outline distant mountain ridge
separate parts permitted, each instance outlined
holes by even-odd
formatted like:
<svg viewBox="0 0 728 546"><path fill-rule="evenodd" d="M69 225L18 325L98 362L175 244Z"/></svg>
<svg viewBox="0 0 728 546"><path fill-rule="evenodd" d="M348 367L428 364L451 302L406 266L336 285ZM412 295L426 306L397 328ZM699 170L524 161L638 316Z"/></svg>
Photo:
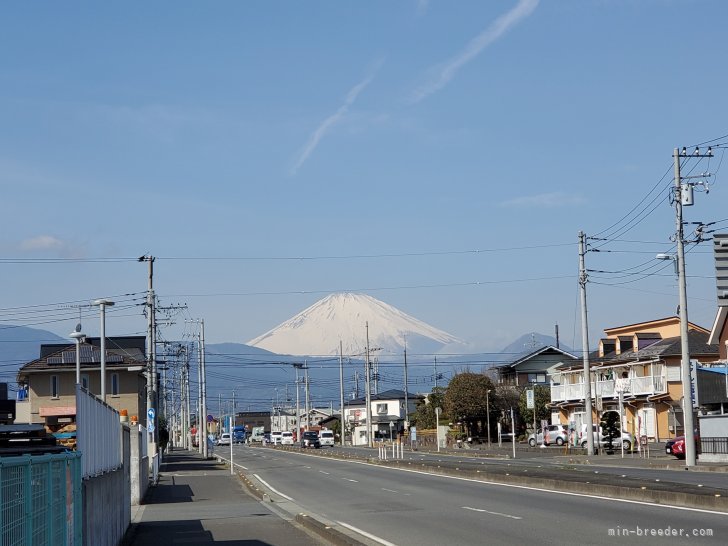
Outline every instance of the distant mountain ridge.
<svg viewBox="0 0 728 546"><path fill-rule="evenodd" d="M551 336L533 332L522 335L503 349L502 350L502 357L503 361L517 360L519 356L529 354L545 346L557 346L557 339ZM574 350L568 346L559 342L558 345L560 349L571 354L575 354Z"/></svg>

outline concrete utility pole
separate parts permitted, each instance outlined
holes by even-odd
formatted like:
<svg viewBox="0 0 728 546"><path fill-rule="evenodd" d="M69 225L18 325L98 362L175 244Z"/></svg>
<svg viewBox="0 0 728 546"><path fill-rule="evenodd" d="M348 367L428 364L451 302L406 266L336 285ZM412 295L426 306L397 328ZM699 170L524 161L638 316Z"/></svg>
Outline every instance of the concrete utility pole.
<svg viewBox="0 0 728 546"><path fill-rule="evenodd" d="M367 428L367 437L368 447L373 448L372 427L371 397L370 378L370 358L369 335L369 330L368 321L365 323L366 327L366 342L365 377L366 410Z"/></svg>
<svg viewBox="0 0 728 546"><path fill-rule="evenodd" d="M200 319L201 337L201 346L202 390L202 420L204 428L204 441L203 454L206 459L208 456L207 430L206 426L207 422L207 409L206 386L206 370L205 347L205 340L204 319Z"/></svg>
<svg viewBox="0 0 728 546"><path fill-rule="evenodd" d="M197 395L197 426L198 448L198 453L203 454L203 441L205 438L203 431L202 406L202 352L199 332L197 333L198 349L198 372Z"/></svg>
<svg viewBox="0 0 728 546"><path fill-rule="evenodd" d="M343 446L344 444L344 384L343 359L343 344L340 339L339 356L340 393L340 445Z"/></svg>
<svg viewBox="0 0 728 546"><path fill-rule="evenodd" d="M305 402L306 420L305 431L308 431L310 427L310 398L308 370L307 361L304 364L304 370L305 392Z"/></svg>
<svg viewBox="0 0 728 546"><path fill-rule="evenodd" d="M583 364L584 388L585 412L586 413L587 445L588 455L594 455L594 436L593 432L594 426L592 411L591 386L591 380L589 352L588 321L586 291L586 285L588 278L585 267L586 237L584 231L579 231L579 279L581 306L582 338Z"/></svg>
<svg viewBox="0 0 728 546"><path fill-rule="evenodd" d="M408 410L409 409L408 402L408 377L407 356L406 343L405 341L404 354L404 399L405 403L404 418L404 424L405 432L409 429Z"/></svg>
<svg viewBox="0 0 728 546"><path fill-rule="evenodd" d="M674 198L676 214L676 230L677 258L679 293L679 309L681 344L681 379L683 394L683 405L685 448L685 463L688 468L696 465L696 446L694 434L695 428L693 406L690 355L688 335L688 321L687 298L684 243L683 204L692 205L692 186L687 184L683 188L681 173L680 159L681 155L677 147L673 151L674 167ZM691 157L712 157L712 151L709 147L707 154L701 154L697 147ZM687 157L684 147L682 156Z"/></svg>
<svg viewBox="0 0 728 546"><path fill-rule="evenodd" d="M300 441L301 434L300 411L300 405L299 382L299 370L303 366L299 363L295 363L297 364L293 364L295 370L296 376L296 432L296 439Z"/></svg>
<svg viewBox="0 0 728 546"><path fill-rule="evenodd" d="M157 409L156 360L156 336L154 303L153 276L153 270L154 256L140 256L138 262L148 262L148 285L146 306L147 308L147 373L146 400L147 410L151 409L155 409L155 418L153 422L147 422L149 454L150 465L156 450Z"/></svg>
<svg viewBox="0 0 728 546"><path fill-rule="evenodd" d="M437 389L439 385L438 384L438 380L437 363L437 359L435 355L434 360L434 375L435 389Z"/></svg>

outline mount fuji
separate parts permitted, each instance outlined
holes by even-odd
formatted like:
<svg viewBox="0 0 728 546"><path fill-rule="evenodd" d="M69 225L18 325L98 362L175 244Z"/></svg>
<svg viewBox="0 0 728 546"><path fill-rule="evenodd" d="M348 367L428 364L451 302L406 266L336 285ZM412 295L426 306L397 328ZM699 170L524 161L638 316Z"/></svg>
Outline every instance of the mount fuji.
<svg viewBox="0 0 728 546"><path fill-rule="evenodd" d="M447 345L463 343L460 339L425 323L387 304L368 295L351 293L338 293L327 296L278 326L246 343L278 354L299 355L337 355L342 344L342 354L351 356L364 354L367 344L367 322L370 348L380 349L384 352L401 354L405 347L415 353L433 353Z"/></svg>

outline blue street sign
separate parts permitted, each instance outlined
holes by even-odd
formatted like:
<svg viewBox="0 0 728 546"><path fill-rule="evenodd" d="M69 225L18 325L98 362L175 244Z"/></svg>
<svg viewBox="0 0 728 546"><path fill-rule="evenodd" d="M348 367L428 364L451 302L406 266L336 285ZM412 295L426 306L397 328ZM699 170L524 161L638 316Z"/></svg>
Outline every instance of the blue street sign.
<svg viewBox="0 0 728 546"><path fill-rule="evenodd" d="M155 418L155 409L153 408L149 408L147 412L148 420L153 423Z"/></svg>

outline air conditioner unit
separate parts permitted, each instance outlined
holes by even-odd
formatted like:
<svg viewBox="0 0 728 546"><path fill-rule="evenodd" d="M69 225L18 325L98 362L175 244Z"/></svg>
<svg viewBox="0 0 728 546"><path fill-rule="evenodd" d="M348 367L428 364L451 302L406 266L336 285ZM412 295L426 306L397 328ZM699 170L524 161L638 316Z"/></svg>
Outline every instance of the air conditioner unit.
<svg viewBox="0 0 728 546"><path fill-rule="evenodd" d="M670 432L674 432L674 427L673 425L669 425L668 427L668 431Z"/></svg>

